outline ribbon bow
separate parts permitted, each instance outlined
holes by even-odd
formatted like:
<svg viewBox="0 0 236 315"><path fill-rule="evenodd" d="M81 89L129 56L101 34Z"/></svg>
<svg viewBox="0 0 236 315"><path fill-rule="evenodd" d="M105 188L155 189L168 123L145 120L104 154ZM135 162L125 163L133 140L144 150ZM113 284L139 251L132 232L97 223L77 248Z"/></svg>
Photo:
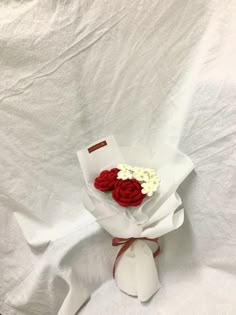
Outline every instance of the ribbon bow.
<svg viewBox="0 0 236 315"><path fill-rule="evenodd" d="M158 242L159 238L148 238L144 237L136 238L120 238L116 237L112 239L112 246L118 246L123 245L119 251L116 257L113 268L113 278L115 278L115 274L116 268L117 265L121 255L132 245L134 241L139 240L146 240L154 242L158 245L157 249L154 253L153 251L153 256L154 258L159 254L160 250L160 246Z"/></svg>

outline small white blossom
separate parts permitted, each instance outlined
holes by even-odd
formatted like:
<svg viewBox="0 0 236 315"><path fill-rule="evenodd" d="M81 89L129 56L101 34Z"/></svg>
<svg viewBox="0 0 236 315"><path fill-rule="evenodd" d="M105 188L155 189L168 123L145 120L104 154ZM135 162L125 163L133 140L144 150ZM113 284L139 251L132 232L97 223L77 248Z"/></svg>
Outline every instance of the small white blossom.
<svg viewBox="0 0 236 315"><path fill-rule="evenodd" d="M154 182L158 182L159 177L156 176L156 171L152 169L142 168L138 168L135 171L133 176L139 181L148 182L151 180Z"/></svg>
<svg viewBox="0 0 236 315"><path fill-rule="evenodd" d="M146 168L144 169L143 169L145 173L147 173L149 176L150 177L154 176L156 173L156 171L154 169Z"/></svg>
<svg viewBox="0 0 236 315"><path fill-rule="evenodd" d="M143 171L143 169L138 170L140 171L134 172L133 177L139 181L147 181L149 178L148 174Z"/></svg>
<svg viewBox="0 0 236 315"><path fill-rule="evenodd" d="M150 196L157 190L160 184L160 178L156 175L156 171L154 169L138 167L136 166L133 167L127 164L123 163L122 163L117 166L117 167L120 171L118 173L117 178L123 180L135 178L137 180L141 183L143 188L142 192L147 195Z"/></svg>
<svg viewBox="0 0 236 315"><path fill-rule="evenodd" d="M151 176L153 177L150 177L148 182L150 182L159 186L160 181L160 177L156 176Z"/></svg>
<svg viewBox="0 0 236 315"><path fill-rule="evenodd" d="M129 170L120 170L117 175L118 175L117 178L120 179L124 180L128 179L132 179L133 175L132 174Z"/></svg>
<svg viewBox="0 0 236 315"><path fill-rule="evenodd" d="M141 192L144 194L147 194L150 198L153 194L153 191L154 193L157 189L159 187L155 184L151 182L149 182L145 183L141 184L141 185L143 188Z"/></svg>
<svg viewBox="0 0 236 315"><path fill-rule="evenodd" d="M117 168L121 170L130 170L133 168L131 166L125 163L120 163L122 164L118 164Z"/></svg>
<svg viewBox="0 0 236 315"><path fill-rule="evenodd" d="M131 168L133 169L131 170L135 173L139 173L138 172L143 170L143 168L135 166Z"/></svg>

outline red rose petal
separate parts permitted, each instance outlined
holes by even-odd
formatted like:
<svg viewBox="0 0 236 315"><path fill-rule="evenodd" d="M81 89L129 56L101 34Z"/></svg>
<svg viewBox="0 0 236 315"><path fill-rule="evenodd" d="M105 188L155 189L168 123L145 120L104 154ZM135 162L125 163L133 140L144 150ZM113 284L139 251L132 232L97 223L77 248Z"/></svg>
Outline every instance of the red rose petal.
<svg viewBox="0 0 236 315"><path fill-rule="evenodd" d="M110 170L103 170L97 178L95 178L94 184L95 188L104 192L105 191L112 190L114 187L115 183L117 180L117 173L120 171L116 168L114 168Z"/></svg>
<svg viewBox="0 0 236 315"><path fill-rule="evenodd" d="M129 180L117 180L114 185L114 188L112 192L112 196L115 201L119 204L124 207L133 206L137 206L141 204L146 195L145 195L141 193L142 188L140 183L135 179L130 179L132 180L127 179Z"/></svg>

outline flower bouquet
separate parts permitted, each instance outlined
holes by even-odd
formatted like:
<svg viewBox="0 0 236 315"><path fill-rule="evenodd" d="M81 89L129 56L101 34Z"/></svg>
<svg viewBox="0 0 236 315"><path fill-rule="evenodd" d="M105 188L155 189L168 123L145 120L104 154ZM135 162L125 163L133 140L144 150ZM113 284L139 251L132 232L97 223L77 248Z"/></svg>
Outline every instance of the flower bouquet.
<svg viewBox="0 0 236 315"><path fill-rule="evenodd" d="M184 220L184 213L180 198L176 191L179 185L193 169L193 164L187 156L175 149L160 143L154 152L145 148L119 147L113 136L109 136L77 152L78 157L86 184L84 189L83 202L85 207L96 219L99 224L109 233L113 236L112 246L119 246L113 269L113 275L119 288L124 292L133 296L137 296L140 301L147 301L160 287L159 280L154 258L158 255L160 249L158 241L159 237L181 226ZM152 250L150 244L157 246Z"/></svg>

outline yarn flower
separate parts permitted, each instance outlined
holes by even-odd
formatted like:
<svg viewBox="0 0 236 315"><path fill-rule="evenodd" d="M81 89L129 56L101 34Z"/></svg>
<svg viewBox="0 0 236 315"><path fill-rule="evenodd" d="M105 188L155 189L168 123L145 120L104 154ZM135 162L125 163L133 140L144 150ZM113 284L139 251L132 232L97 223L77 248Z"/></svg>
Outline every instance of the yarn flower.
<svg viewBox="0 0 236 315"><path fill-rule="evenodd" d="M128 179L132 179L133 177L132 173L128 170L127 169L125 170L120 170L117 175L117 178L120 179L124 180Z"/></svg>
<svg viewBox="0 0 236 315"><path fill-rule="evenodd" d="M141 192L144 194L148 195L150 198L156 190L157 190L159 185L155 184L151 182L146 182L148 183L143 183L141 184L142 188L143 188Z"/></svg>

